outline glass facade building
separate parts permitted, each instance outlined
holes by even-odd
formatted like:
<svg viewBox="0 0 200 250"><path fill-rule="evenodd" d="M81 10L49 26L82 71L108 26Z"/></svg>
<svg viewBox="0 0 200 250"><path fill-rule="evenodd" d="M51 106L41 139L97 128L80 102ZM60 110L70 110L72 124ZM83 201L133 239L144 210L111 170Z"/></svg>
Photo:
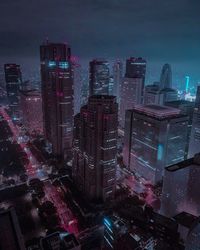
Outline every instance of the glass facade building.
<svg viewBox="0 0 200 250"><path fill-rule="evenodd" d="M187 158L187 140L188 132L187 128L188 124L188 117L180 114L180 110L158 105L138 105L133 109L127 111L126 116L124 147L124 161L126 166L141 176L155 184L162 180L163 173L165 167L183 160Z"/></svg>

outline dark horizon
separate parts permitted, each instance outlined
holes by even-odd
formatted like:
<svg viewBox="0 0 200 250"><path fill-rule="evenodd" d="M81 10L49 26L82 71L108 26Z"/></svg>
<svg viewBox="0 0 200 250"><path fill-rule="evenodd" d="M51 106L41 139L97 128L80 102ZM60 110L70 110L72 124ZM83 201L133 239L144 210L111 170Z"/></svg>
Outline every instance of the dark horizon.
<svg viewBox="0 0 200 250"><path fill-rule="evenodd" d="M26 69L26 64L33 65L33 69L39 67L39 46L48 37L49 41L56 42L68 42L72 48L72 53L78 56L83 63L87 66L86 62L96 57L103 57L109 59L120 58L124 59L133 56L146 58L148 63L148 70L152 74L146 80L150 82L158 80L161 68L164 63L171 63L173 72L175 85L183 79L185 75L190 75L192 84L196 84L200 79L198 68L200 61L200 37L197 25L200 21L198 10L200 7L200 2L195 0L191 1L181 0L163 2L156 0L149 2L143 0L139 2L135 1L126 0L122 2L116 0L104 1L95 1L87 0L83 3L79 0L68 1L60 0L58 1L48 0L29 2L22 0L15 1L11 0L3 0L0 4L1 13L0 34L1 38L0 45L0 63L11 62L21 63Z"/></svg>

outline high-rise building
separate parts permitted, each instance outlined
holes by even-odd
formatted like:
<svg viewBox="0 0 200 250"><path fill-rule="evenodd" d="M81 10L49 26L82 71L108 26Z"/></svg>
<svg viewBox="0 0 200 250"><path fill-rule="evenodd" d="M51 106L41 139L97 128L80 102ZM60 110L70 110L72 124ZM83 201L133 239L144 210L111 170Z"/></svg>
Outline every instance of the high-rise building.
<svg viewBox="0 0 200 250"><path fill-rule="evenodd" d="M126 70L125 77L122 81L120 92L120 105L119 120L119 124L121 128L124 128L125 117L125 113L127 109L132 109L135 105L140 104L143 102L143 96L145 80L146 66L146 62L144 59L131 57L132 58L127 59L126 64Z"/></svg>
<svg viewBox="0 0 200 250"><path fill-rule="evenodd" d="M160 90L159 85L156 84L150 85L145 86L144 93L144 103L145 105L152 104L159 105L163 105L163 95L164 94L160 93Z"/></svg>
<svg viewBox="0 0 200 250"><path fill-rule="evenodd" d="M116 102L116 97L105 95L95 95L90 97L89 96L88 104L82 107L80 113L75 117L74 126L74 146L73 151L74 155L73 166L73 176L77 186L89 199L106 201L111 199L114 197L115 189L116 158L117 148L117 122L118 106Z"/></svg>
<svg viewBox="0 0 200 250"><path fill-rule="evenodd" d="M175 108L180 109L182 114L187 115L189 117L188 124L188 141L189 143L190 142L191 132L192 127L193 115L195 103L193 102L188 101L184 100L178 100L176 101L166 102L165 105L171 107ZM187 152L189 153L189 144L188 142L188 146Z"/></svg>
<svg viewBox="0 0 200 250"><path fill-rule="evenodd" d="M120 100L120 93L122 81L123 75L123 63L119 60L118 60L114 63L113 68L113 76L114 84L113 91L113 95L117 97L117 101L119 104Z"/></svg>
<svg viewBox="0 0 200 250"><path fill-rule="evenodd" d="M199 199L200 193L199 189L200 167L200 158L198 154L195 157L170 166L165 169L163 184L161 203L161 213L166 216L171 217L183 211L193 214L198 216L200 211L200 206Z"/></svg>
<svg viewBox="0 0 200 250"><path fill-rule="evenodd" d="M169 64L165 64L162 69L160 79L160 89L168 88L172 88L172 73L171 66Z"/></svg>
<svg viewBox="0 0 200 250"><path fill-rule="evenodd" d="M1 210L0 213L0 249L4 250L26 250L23 237L19 224L16 213L13 207L8 210Z"/></svg>
<svg viewBox="0 0 200 250"><path fill-rule="evenodd" d="M160 90L160 95L164 96L163 97L163 104L164 106L166 102L169 102L178 100L178 91L174 89L170 88L165 88Z"/></svg>
<svg viewBox="0 0 200 250"><path fill-rule="evenodd" d="M140 58L130 57L130 58L126 60L126 70L125 77L128 78L142 78L143 80L143 88L144 86L146 70L146 60L142 58Z"/></svg>
<svg viewBox="0 0 200 250"><path fill-rule="evenodd" d="M42 96L43 109L44 125L44 131L46 139L52 144L53 154L59 156L64 156L66 159L70 154L72 145L73 125L73 77L72 68L70 59L71 55L70 48L67 44L52 43L48 43L41 46L40 49L41 71L41 76L42 84L41 82Z"/></svg>
<svg viewBox="0 0 200 250"><path fill-rule="evenodd" d="M122 82L122 86L121 93L120 101L119 118L119 124L121 128L124 128L125 124L125 116L126 110L131 109L136 105L142 103L142 91L143 79L141 78L124 78Z"/></svg>
<svg viewBox="0 0 200 250"><path fill-rule="evenodd" d="M200 149L200 86L198 86L197 91L195 105L193 116L192 127L190 140L189 151L189 157L193 157L196 153L199 153Z"/></svg>
<svg viewBox="0 0 200 250"><path fill-rule="evenodd" d="M188 133L187 129L188 125L188 117L184 115L180 114L180 110L168 107L156 105L138 105L133 109L126 112L125 134L124 143L124 164L133 171L155 184L162 180L163 173L165 167L177 162L184 160L187 156L187 143Z"/></svg>
<svg viewBox="0 0 200 250"><path fill-rule="evenodd" d="M109 68L109 64L106 60L102 59L94 59L94 60L90 62L89 73L90 77L89 82L89 88L90 96L93 95L109 95L109 83L110 77Z"/></svg>
<svg viewBox="0 0 200 250"><path fill-rule="evenodd" d="M19 91L21 87L22 83L22 76L21 72L20 65L14 64L5 64L4 67L5 74L6 88L8 100L11 111L13 117L19 118L19 106L18 108L19 100Z"/></svg>
<svg viewBox="0 0 200 250"><path fill-rule="evenodd" d="M20 93L20 108L22 112L22 119L23 125L27 128L30 133L34 132L41 133L43 132L43 123L42 106L42 102L41 93L38 91L33 89L31 90L21 90Z"/></svg>
<svg viewBox="0 0 200 250"><path fill-rule="evenodd" d="M72 65L73 69L74 81L74 114L75 114L79 113L81 105L81 96L82 92L81 94L82 86L82 70L81 65L77 63L73 63Z"/></svg>

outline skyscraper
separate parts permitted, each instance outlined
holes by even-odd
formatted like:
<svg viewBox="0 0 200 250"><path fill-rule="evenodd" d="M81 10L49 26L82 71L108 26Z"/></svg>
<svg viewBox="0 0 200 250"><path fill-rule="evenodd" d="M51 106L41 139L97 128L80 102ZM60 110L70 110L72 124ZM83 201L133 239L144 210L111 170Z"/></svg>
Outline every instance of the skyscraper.
<svg viewBox="0 0 200 250"><path fill-rule="evenodd" d="M171 66L169 64L165 64L162 69L160 79L160 89L168 88L172 88L172 73Z"/></svg>
<svg viewBox="0 0 200 250"><path fill-rule="evenodd" d="M161 204L161 211L164 215L169 217L174 216L178 213L184 211L198 216L200 211L200 206L199 199L200 193L199 189L200 167L200 158L198 154L194 157L170 166L165 169L163 181L163 186Z"/></svg>
<svg viewBox="0 0 200 250"><path fill-rule="evenodd" d="M116 97L104 95L89 96L88 104L82 107L80 113L75 117L74 126L74 147L73 176L76 183L81 192L85 193L88 198L94 200L101 200L106 201L114 198L115 186L116 159L117 147L117 120L118 106L116 102Z"/></svg>
<svg viewBox="0 0 200 250"><path fill-rule="evenodd" d="M145 60L141 58L136 58L132 57L126 60L126 70L125 77L122 81L120 92L120 107L119 124L121 128L124 128L125 117L125 113L127 109L132 109L135 105L140 104L143 102L143 96L145 80L146 66L146 60Z"/></svg>
<svg viewBox="0 0 200 250"><path fill-rule="evenodd" d="M19 91L21 87L22 83L22 76L21 72L20 65L14 64L5 64L4 67L5 74L6 88L9 105L12 113L13 117L18 117L19 119L19 112L18 108L19 100Z"/></svg>
<svg viewBox="0 0 200 250"><path fill-rule="evenodd" d="M198 86L197 89L197 91L195 105L193 116L192 127L190 140L189 151L189 157L193 157L195 154L200 152L200 86Z"/></svg>
<svg viewBox="0 0 200 250"><path fill-rule="evenodd" d="M28 129L29 133L33 132L34 131L38 133L42 133L43 131L43 122L42 107L42 103L41 92L40 94L37 90L31 89L33 90L21 90L20 93L20 109L22 112L22 121L24 126Z"/></svg>
<svg viewBox="0 0 200 250"><path fill-rule="evenodd" d="M89 88L90 96L93 95L109 95L109 85L110 77L109 68L109 64L106 60L102 59L94 59L94 60L90 62L89 73L90 77L89 82Z"/></svg>
<svg viewBox="0 0 200 250"><path fill-rule="evenodd" d="M152 104L159 105L163 105L163 100L164 98L162 93L160 93L160 90L159 85L155 84L151 85L149 85L145 86L144 93L144 103L145 105Z"/></svg>
<svg viewBox="0 0 200 250"><path fill-rule="evenodd" d="M187 129L188 123L188 117L184 115L180 114L180 110L163 106L155 105L138 105L132 110L127 110L126 115L125 135L124 144L124 161L126 166L140 175L149 180L154 184L162 180L163 173L165 167L177 162L184 160L187 156L187 139L188 133Z"/></svg>
<svg viewBox="0 0 200 250"><path fill-rule="evenodd" d="M123 63L119 60L118 60L114 63L113 68L113 76L114 84L113 91L113 95L117 97L117 101L119 104L120 97L120 93L122 81L123 75Z"/></svg>
<svg viewBox="0 0 200 250"><path fill-rule="evenodd" d="M43 113L44 121L44 132L47 140L52 144L53 154L59 156L64 156L64 158L68 157L72 146L73 110L73 77L71 63L70 58L71 54L69 46L65 44L53 43L48 43L41 46L40 49L41 71L42 88Z"/></svg>
<svg viewBox="0 0 200 250"><path fill-rule="evenodd" d="M75 114L79 113L81 105L81 96L82 92L81 94L82 86L82 70L81 65L75 62L72 65L73 69L74 81L74 114Z"/></svg>
<svg viewBox="0 0 200 250"><path fill-rule="evenodd" d="M126 110L131 109L136 105L142 103L142 91L143 79L141 78L124 78L122 82L121 95L120 100L119 119L119 124L121 128L124 128L125 124L125 116Z"/></svg>
<svg viewBox="0 0 200 250"><path fill-rule="evenodd" d="M146 67L146 60L140 57L139 58L131 57L130 58L126 60L126 70L125 77L128 78L142 78L143 80L143 85L145 81ZM144 85L143 86L144 88Z"/></svg>

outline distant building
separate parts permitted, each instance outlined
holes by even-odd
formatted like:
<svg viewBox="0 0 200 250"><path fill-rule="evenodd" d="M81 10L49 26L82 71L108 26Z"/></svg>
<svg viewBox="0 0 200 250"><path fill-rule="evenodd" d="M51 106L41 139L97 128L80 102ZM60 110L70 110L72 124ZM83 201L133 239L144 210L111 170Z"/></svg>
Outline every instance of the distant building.
<svg viewBox="0 0 200 250"><path fill-rule="evenodd" d="M166 216L171 217L183 211L196 215L200 214L200 204L199 199L200 193L199 189L200 167L200 162L199 157L197 154L195 157L181 162L177 164L167 167L164 174L162 195L161 204L161 212Z"/></svg>
<svg viewBox="0 0 200 250"><path fill-rule="evenodd" d="M122 80L121 93L120 101L119 116L119 124L121 128L124 128L125 124L125 116L126 110L131 109L136 105L142 103L142 91L143 79L141 78L125 78Z"/></svg>
<svg viewBox="0 0 200 250"><path fill-rule="evenodd" d="M30 133L34 132L41 133L43 132L43 122L42 105L42 101L41 94L36 90L26 90L28 91L23 90L21 91L20 92L20 108L22 112L22 119L23 125L27 128Z"/></svg>
<svg viewBox="0 0 200 250"><path fill-rule="evenodd" d="M163 105L164 102L163 97L164 97L162 93L160 93L160 90L159 85L155 85L155 84L153 85L149 85L145 86L144 95L144 103L145 105L152 104L159 105Z"/></svg>
<svg viewBox="0 0 200 250"><path fill-rule="evenodd" d="M62 232L55 232L41 239L40 245L42 250L81 250L81 246L74 235L66 232L60 233Z"/></svg>
<svg viewBox="0 0 200 250"><path fill-rule="evenodd" d="M96 95L89 98L87 105L82 107L80 113L75 117L74 126L74 146L73 151L74 155L73 164L73 176L78 188L89 198L93 200L101 200L106 201L111 199L114 197L115 189L116 156L117 150L117 120L118 106L116 102L116 97L104 95Z"/></svg>
<svg viewBox="0 0 200 250"><path fill-rule="evenodd" d="M192 127L190 140L189 153L189 157L193 157L196 153L199 153L200 149L200 86L198 86L197 91L195 105L193 116Z"/></svg>
<svg viewBox="0 0 200 250"><path fill-rule="evenodd" d="M187 130L188 124L188 117L184 115L180 114L180 110L168 107L156 105L138 105L133 109L126 112L125 134L124 143L124 149L123 153L125 165L133 171L137 172L141 176L149 180L154 184L162 180L165 167L177 162L183 161L187 156L187 143L188 134Z"/></svg>
<svg viewBox="0 0 200 250"><path fill-rule="evenodd" d="M126 60L126 70L125 77L128 78L142 78L143 80L143 84L142 88L144 88L145 79L146 69L146 60L140 57L139 58L131 57L130 58Z"/></svg>
<svg viewBox="0 0 200 250"><path fill-rule="evenodd" d="M160 95L164 96L162 97L163 99L163 105L165 105L165 103L173 101L177 101L178 99L178 91L174 89L169 88L165 88L160 90Z"/></svg>
<svg viewBox="0 0 200 250"><path fill-rule="evenodd" d="M5 76L6 86L7 95L9 104L12 114L13 118L19 118L19 106L18 108L19 102L19 91L22 85L22 76L21 72L20 65L14 64L5 64L4 67Z"/></svg>
<svg viewBox="0 0 200 250"><path fill-rule="evenodd" d="M120 93L122 81L123 75L123 63L119 60L118 60L114 63L113 68L113 76L114 84L113 91L113 95L117 97L117 102L120 103Z"/></svg>
<svg viewBox="0 0 200 250"><path fill-rule="evenodd" d="M160 87L161 89L168 88L172 88L172 73L171 66L169 64L165 64L162 69L160 79Z"/></svg>
<svg viewBox="0 0 200 250"><path fill-rule="evenodd" d="M19 224L16 213L14 209L15 208L12 208L8 210L0 210L0 249L5 250L23 250L27 249L25 247L23 236L21 232Z"/></svg>
<svg viewBox="0 0 200 250"><path fill-rule="evenodd" d="M82 105L81 103L82 99L81 101L82 89L82 70L81 65L77 63L73 63L72 65L74 78L74 114L76 114L80 112L81 105Z"/></svg>
<svg viewBox="0 0 200 250"><path fill-rule="evenodd" d="M140 104L143 102L144 86L145 82L146 64L146 60L145 60L141 58L136 58L132 57L126 60L126 68L125 77L122 81L120 92L120 105L119 120L119 124L121 128L124 128L125 117L125 113L127 109L132 109L135 105Z"/></svg>
<svg viewBox="0 0 200 250"><path fill-rule="evenodd" d="M73 116L74 112L73 107L73 76L71 62L70 60L71 56L70 47L65 44L48 43L41 46L40 49L41 73L41 77L42 83L41 82L42 96L43 109L44 125L44 133L47 140L52 144L53 154L57 156L61 156L65 158L70 158L71 150L72 146L73 122Z"/></svg>
<svg viewBox="0 0 200 250"><path fill-rule="evenodd" d="M94 59L94 60L90 62L89 73L90 77L89 82L89 92L90 96L95 95L109 95L109 84L110 78L109 65L108 61L107 61L103 59Z"/></svg>

